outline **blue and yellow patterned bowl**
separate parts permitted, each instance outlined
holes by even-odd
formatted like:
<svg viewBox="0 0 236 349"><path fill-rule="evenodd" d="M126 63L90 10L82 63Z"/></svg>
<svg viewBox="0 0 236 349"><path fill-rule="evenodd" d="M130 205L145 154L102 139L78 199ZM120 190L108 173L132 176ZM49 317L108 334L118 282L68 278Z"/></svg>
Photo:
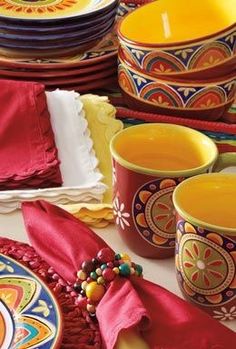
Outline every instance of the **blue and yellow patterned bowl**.
<svg viewBox="0 0 236 349"><path fill-rule="evenodd" d="M177 4L172 0L159 0L141 7L126 16L120 24L118 30L118 34L123 51L133 64L149 73L191 79L198 78L212 78L224 75L235 69L236 61L236 8L234 0L205 0L201 2L197 0L179 0Z"/></svg>
<svg viewBox="0 0 236 349"><path fill-rule="evenodd" d="M120 58L118 70L118 78L119 84L123 92L127 104L132 108L147 112L151 112L169 115L181 116L191 118L214 120L221 118L223 114L227 111L234 101L236 90L236 82L234 74L231 74L222 79L209 80L206 82L200 81L189 81L159 78L153 77L135 69L126 62Z"/></svg>

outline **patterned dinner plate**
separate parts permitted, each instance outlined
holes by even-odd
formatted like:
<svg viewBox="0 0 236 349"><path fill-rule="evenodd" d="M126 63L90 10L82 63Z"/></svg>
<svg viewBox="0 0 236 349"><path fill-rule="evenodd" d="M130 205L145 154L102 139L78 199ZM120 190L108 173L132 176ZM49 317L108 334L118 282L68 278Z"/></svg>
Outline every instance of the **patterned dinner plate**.
<svg viewBox="0 0 236 349"><path fill-rule="evenodd" d="M37 0L1 0L0 2L1 12L0 19L5 20L14 21L14 19L18 21L24 20L24 22L28 20L38 21L49 22L53 20L62 20L68 18L80 18L84 16L88 16L90 14L96 14L109 8L117 0Z"/></svg>
<svg viewBox="0 0 236 349"><path fill-rule="evenodd" d="M14 58L7 56L0 52L0 67L4 67L22 69L20 68L37 70L73 68L81 66L87 66L95 64L99 62L105 61L117 55L118 45L118 40L116 34L115 28L109 33L96 45L82 53L61 57L39 59L27 57L21 58Z"/></svg>
<svg viewBox="0 0 236 349"><path fill-rule="evenodd" d="M29 269L7 256L0 254L0 349L29 349L33 348L42 349L54 349L59 348L61 340L62 330L62 322L59 307L55 298L47 286Z"/></svg>

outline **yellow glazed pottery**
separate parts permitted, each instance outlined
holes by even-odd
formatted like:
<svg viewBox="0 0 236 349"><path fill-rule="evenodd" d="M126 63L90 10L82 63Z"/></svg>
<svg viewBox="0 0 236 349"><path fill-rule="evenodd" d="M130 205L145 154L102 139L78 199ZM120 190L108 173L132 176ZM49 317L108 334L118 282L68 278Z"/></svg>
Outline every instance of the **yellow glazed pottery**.
<svg viewBox="0 0 236 349"><path fill-rule="evenodd" d="M174 79L167 79L155 77L144 73L132 67L119 56L120 63L118 69L118 78L119 84L124 93L126 103L133 109L169 115L173 115L184 116L190 118L216 120L220 118L230 107L233 103L235 98L236 86L235 74L231 74L220 79L210 79L206 81L186 81Z"/></svg>
<svg viewBox="0 0 236 349"><path fill-rule="evenodd" d="M235 310L236 302L236 218L235 214L236 200L236 174L216 173L218 174L203 174L188 179L181 183L174 191L173 196L173 200L177 215L176 271L179 284L182 291L186 298L193 302L209 313L215 318L221 320L231 320L236 319L236 314ZM228 161L235 162L235 153L228 156Z"/></svg>
<svg viewBox="0 0 236 349"><path fill-rule="evenodd" d="M119 26L119 34L121 38L130 42L144 46L155 45L163 46L171 44L179 44L187 42L195 42L200 39L214 35L228 29L235 24L236 18L236 4L235 0L206 0L202 1L196 0L179 0L178 2L171 0L159 0L141 7L126 16Z"/></svg>
<svg viewBox="0 0 236 349"><path fill-rule="evenodd" d="M159 0L141 7L125 17L118 28L118 34L121 46L128 60L135 66L153 74L171 75L175 77L179 74L184 78L188 79L201 78L211 78L225 75L235 71L236 59L236 0L206 0L202 1L196 0L181 0L177 1L169 0Z"/></svg>
<svg viewBox="0 0 236 349"><path fill-rule="evenodd" d="M116 134L112 139L110 146L113 159L113 183L114 196L113 203L115 220L119 233L127 245L136 253L144 257L157 258L166 258L174 254L176 229L175 224L175 213L172 202L172 193L175 187L186 178L192 176L207 172L216 161L218 156L217 147L211 139L199 132L186 127L168 124L151 124L133 126L125 129Z"/></svg>

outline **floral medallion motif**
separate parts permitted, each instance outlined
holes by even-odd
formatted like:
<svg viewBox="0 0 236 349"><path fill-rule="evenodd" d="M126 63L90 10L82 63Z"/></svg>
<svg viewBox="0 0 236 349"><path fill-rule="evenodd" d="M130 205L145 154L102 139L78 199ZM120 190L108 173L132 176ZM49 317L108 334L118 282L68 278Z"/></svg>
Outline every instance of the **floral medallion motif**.
<svg viewBox="0 0 236 349"><path fill-rule="evenodd" d="M133 219L138 232L148 242L153 245L165 248L172 248L175 244L175 212L172 200L172 194L175 187L182 179L174 178L175 179L161 178L147 183L140 188L139 188L134 197L132 208Z"/></svg>
<svg viewBox="0 0 236 349"><path fill-rule="evenodd" d="M177 223L176 265L177 273L177 278L181 288L186 296L191 298L191 300L208 309L214 317L225 320L234 317L236 313L233 300L236 299L236 242L228 237L199 228L181 219Z"/></svg>
<svg viewBox="0 0 236 349"><path fill-rule="evenodd" d="M113 205L113 210L116 224L118 225L123 229L121 230L125 230L125 226L129 227L130 225L129 221L127 220L130 218L130 214L127 212L125 212L125 208L124 203L120 203L118 196L114 198Z"/></svg>
<svg viewBox="0 0 236 349"><path fill-rule="evenodd" d="M29 270L12 259L6 256L0 255L0 347L6 349L21 349L39 348L49 349L58 348L61 334L61 318L58 306L50 290Z"/></svg>

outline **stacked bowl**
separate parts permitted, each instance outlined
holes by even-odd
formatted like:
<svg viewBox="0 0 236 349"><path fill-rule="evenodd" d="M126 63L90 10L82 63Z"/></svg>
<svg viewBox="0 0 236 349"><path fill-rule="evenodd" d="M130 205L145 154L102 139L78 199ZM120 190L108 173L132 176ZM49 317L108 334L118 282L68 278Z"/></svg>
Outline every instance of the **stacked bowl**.
<svg viewBox="0 0 236 349"><path fill-rule="evenodd" d="M120 44L119 53L119 66L118 71L119 83L126 102L133 109L169 115L175 115L202 119L217 120L229 109L235 99L236 86L236 0L205 0L201 2L197 0L180 0L176 3L172 0L159 0L152 3L142 6L126 16L120 23L118 29L118 35Z"/></svg>

